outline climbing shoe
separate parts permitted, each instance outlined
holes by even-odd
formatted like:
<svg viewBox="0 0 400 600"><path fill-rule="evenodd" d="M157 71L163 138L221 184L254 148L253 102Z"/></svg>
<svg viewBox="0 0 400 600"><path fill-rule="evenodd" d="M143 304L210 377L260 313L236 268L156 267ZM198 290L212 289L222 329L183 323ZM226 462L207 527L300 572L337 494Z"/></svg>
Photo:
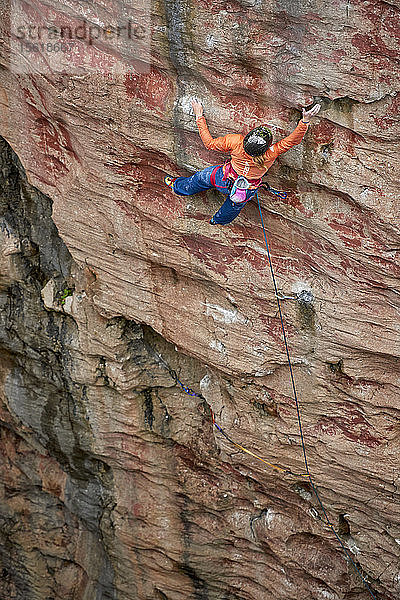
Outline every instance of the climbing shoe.
<svg viewBox="0 0 400 600"><path fill-rule="evenodd" d="M213 225L217 225L217 223L215 222L213 217L212 217L209 222L209 223Z"/></svg>
<svg viewBox="0 0 400 600"><path fill-rule="evenodd" d="M174 191L174 182L175 182L177 178L172 177L168 175L167 174L164 178L164 183Z"/></svg>

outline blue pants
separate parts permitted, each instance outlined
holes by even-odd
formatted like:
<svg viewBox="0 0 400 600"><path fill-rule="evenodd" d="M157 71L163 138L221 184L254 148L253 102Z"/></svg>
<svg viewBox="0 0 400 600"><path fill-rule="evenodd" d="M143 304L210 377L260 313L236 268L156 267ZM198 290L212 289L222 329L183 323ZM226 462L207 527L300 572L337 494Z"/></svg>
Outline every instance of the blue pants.
<svg viewBox="0 0 400 600"><path fill-rule="evenodd" d="M246 194L246 201L239 204L232 202L229 197L230 190L227 185L228 181L223 179L223 170L221 165L217 170L215 174L215 186L211 181L211 175L216 166L210 166L201 171L195 173L191 176L187 177L180 177L175 180L174 185L174 191L180 195L191 195L214 187L227 196L225 201L213 217L214 223L224 225L230 223L237 217L244 206L254 195L257 190L248 190Z"/></svg>

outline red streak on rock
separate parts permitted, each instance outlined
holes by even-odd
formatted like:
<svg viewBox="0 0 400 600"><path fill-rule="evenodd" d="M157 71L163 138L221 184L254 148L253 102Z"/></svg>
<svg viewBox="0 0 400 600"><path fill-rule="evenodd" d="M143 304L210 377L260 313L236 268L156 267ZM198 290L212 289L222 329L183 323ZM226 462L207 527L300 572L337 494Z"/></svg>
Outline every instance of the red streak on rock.
<svg viewBox="0 0 400 600"><path fill-rule="evenodd" d="M389 85L391 84L393 80L393 76L390 74L380 73L378 77L379 82L381 83L385 83Z"/></svg>
<svg viewBox="0 0 400 600"><path fill-rule="evenodd" d="M184 213L186 198L175 194L162 184L144 186L135 194L134 201L135 205L143 212L150 216L154 215L154 218L162 217L167 225L179 217L184 217Z"/></svg>
<svg viewBox="0 0 400 600"><path fill-rule="evenodd" d="M241 258L245 250L244 248L234 247L228 247L216 242L205 236L196 234L182 236L182 244L188 249L190 253L207 266L219 274L225 274L235 259Z"/></svg>
<svg viewBox="0 0 400 600"><path fill-rule="evenodd" d="M148 185L156 184L157 185L163 184L163 179L166 171L160 166L152 164L143 164L142 161L138 162L130 161L114 168L116 172L126 177L127 181L133 181Z"/></svg>
<svg viewBox="0 0 400 600"><path fill-rule="evenodd" d="M338 64L343 57L346 56L346 52L345 51L341 49L337 49L332 52L330 58L331 62L333 62L336 64Z"/></svg>
<svg viewBox="0 0 400 600"><path fill-rule="evenodd" d="M310 209L306 209L306 208L302 203L298 194L294 193L289 193L286 199L281 201L286 205L291 206L297 209L298 210L308 218L310 218L314 216L314 212Z"/></svg>
<svg viewBox="0 0 400 600"><path fill-rule="evenodd" d="M225 24L228 25L228 21L233 19L233 13L243 12L243 6L236 2L230 2L227 4L226 0L199 0L197 4L201 9L204 9L208 12L204 14L217 14L222 11L226 11L225 18Z"/></svg>
<svg viewBox="0 0 400 600"><path fill-rule="evenodd" d="M318 432L332 436L336 436L339 431L348 439L371 448L375 448L381 445L382 441L377 438L370 433L370 427L368 423L362 415L358 414L349 417L345 416L335 417L326 417L320 420L313 429Z"/></svg>
<svg viewBox="0 0 400 600"><path fill-rule="evenodd" d="M229 109L231 115L232 121L235 125L235 129L238 133L242 129L241 133L245 134L252 128L262 123L266 123L268 121L268 117L261 105L255 105L251 98L240 96L234 94L230 94L224 97L222 95L222 104Z"/></svg>
<svg viewBox="0 0 400 600"><path fill-rule="evenodd" d="M145 512L143 505L140 503L134 503L132 509L133 509L133 513L135 517L141 517L146 516L147 512L146 510Z"/></svg>
<svg viewBox="0 0 400 600"><path fill-rule="evenodd" d="M398 54L398 51L387 47L380 36L377 31L372 31L369 35L365 34L355 34L352 39L353 45L360 50L361 53L367 55L374 55L376 59L382 56L386 58L397 58Z"/></svg>
<svg viewBox="0 0 400 600"><path fill-rule="evenodd" d="M33 117L33 126L36 134L40 140L40 147L43 149L44 159L47 163L47 167L51 174L56 179L67 173L69 169L65 163L65 153L70 153L76 160L77 156L73 149L70 136L66 128L63 124L56 120L52 121L37 107L33 95L28 89L24 89L24 95L26 100L26 104Z"/></svg>
<svg viewBox="0 0 400 600"><path fill-rule="evenodd" d="M124 83L128 97L142 100L149 109L155 111L159 114L164 114L172 96L174 87L171 79L160 70L152 66L149 73L129 73L125 75Z"/></svg>
<svg viewBox="0 0 400 600"><path fill-rule="evenodd" d="M334 124L327 121L321 119L321 120L314 125L312 129L312 133L313 141L317 144L326 144L332 142L334 138L337 128Z"/></svg>
<svg viewBox="0 0 400 600"><path fill-rule="evenodd" d="M386 2L377 0L354 0L360 7L365 17L375 25L375 31L381 36L383 31L396 40L400 40L400 12L398 8Z"/></svg>
<svg viewBox="0 0 400 600"><path fill-rule="evenodd" d="M360 237L365 238L363 230L362 224L346 216L342 213L332 213L332 219L327 223L331 228L338 232L339 236L347 247L355 248L359 248L363 245Z"/></svg>
<svg viewBox="0 0 400 600"><path fill-rule="evenodd" d="M136 211L134 206L120 199L116 198L114 201L123 211L128 217L132 218L137 219L137 211Z"/></svg>
<svg viewBox="0 0 400 600"><path fill-rule="evenodd" d="M376 123L378 128L382 130L386 130L392 126L397 124L399 120L398 116L400 112L400 95L398 92L395 97L389 106L387 110L388 111L386 115L378 117L371 115Z"/></svg>
<svg viewBox="0 0 400 600"><path fill-rule="evenodd" d="M354 148L356 144L359 144L363 139L362 137L349 129L328 122L321 119L318 123L316 123L312 130L312 138L314 143L324 145L334 142L334 147L340 149L340 152L345 152L351 156L356 156Z"/></svg>
<svg viewBox="0 0 400 600"><path fill-rule="evenodd" d="M269 315L265 315L261 312L260 319L265 325L266 327L264 331L280 346L281 350L285 349L284 341L280 319L278 316L272 317ZM285 324L285 328L288 338L292 339L295 334L295 328L291 324L286 321ZM261 311L264 309L261 304L260 306Z"/></svg>

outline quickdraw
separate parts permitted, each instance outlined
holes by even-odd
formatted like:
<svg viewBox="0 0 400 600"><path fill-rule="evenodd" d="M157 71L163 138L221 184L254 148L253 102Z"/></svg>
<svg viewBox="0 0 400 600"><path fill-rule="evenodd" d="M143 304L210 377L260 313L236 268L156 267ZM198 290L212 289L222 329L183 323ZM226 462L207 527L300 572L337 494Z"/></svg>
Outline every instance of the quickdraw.
<svg viewBox="0 0 400 600"><path fill-rule="evenodd" d="M277 190L271 187L267 182L263 182L260 187L261 187L265 188L266 191L273 194L282 199L286 199L288 194L284 191Z"/></svg>

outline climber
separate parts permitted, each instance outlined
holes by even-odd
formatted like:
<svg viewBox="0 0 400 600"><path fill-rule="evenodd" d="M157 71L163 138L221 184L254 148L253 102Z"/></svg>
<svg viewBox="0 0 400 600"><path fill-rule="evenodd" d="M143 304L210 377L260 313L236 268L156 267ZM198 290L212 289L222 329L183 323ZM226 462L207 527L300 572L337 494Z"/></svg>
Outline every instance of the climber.
<svg viewBox="0 0 400 600"><path fill-rule="evenodd" d="M307 130L310 119L316 115L321 108L320 104L316 104L309 110L302 109L303 116L294 131L287 137L272 145L272 132L264 124L251 130L246 136L239 134L230 134L213 139L208 129L201 104L196 101L192 101L192 105L201 138L206 148L231 153L231 160L222 165L214 165L197 172L188 177L179 177L175 178L168 175L164 178L164 182L178 195L191 195L214 187L226 195L226 200L210 220L211 225L224 225L233 221L238 215L244 206L254 195L262 183L262 178L278 156L301 142Z"/></svg>

